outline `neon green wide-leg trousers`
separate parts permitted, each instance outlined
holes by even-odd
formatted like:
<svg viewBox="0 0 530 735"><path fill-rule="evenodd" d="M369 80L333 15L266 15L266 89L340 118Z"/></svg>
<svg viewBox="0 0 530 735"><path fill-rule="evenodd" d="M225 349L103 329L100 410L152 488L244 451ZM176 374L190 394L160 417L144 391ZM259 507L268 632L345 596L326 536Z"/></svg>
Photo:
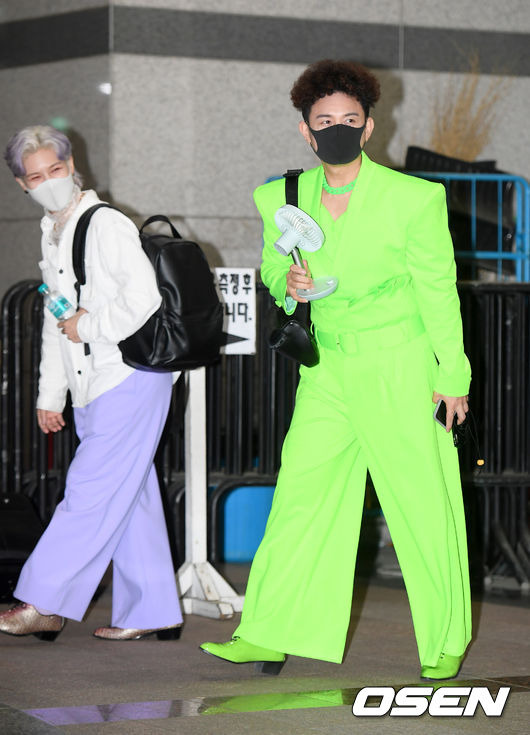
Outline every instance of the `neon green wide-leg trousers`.
<svg viewBox="0 0 530 735"><path fill-rule="evenodd" d="M282 451L282 464L265 534L252 564L241 621L235 634L256 645L299 656L341 662L350 618L353 582L366 479L369 469L399 560L407 590L421 665L435 666L441 652L461 656L471 639L470 591L465 523L457 453L450 434L434 422L432 397L437 365L425 333L395 346L346 354L342 350L321 348L321 362L313 368L302 367L294 414Z"/></svg>

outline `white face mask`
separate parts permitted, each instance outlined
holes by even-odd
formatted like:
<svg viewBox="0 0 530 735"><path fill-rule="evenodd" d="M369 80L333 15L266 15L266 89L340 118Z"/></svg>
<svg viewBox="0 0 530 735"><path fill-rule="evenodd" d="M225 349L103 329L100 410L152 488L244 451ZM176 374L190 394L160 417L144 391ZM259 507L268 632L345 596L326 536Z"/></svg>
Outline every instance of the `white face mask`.
<svg viewBox="0 0 530 735"><path fill-rule="evenodd" d="M74 189L73 175L69 174L65 177L57 178L51 178L46 180L33 189L27 189L29 196L48 211L53 212L63 210L71 201Z"/></svg>

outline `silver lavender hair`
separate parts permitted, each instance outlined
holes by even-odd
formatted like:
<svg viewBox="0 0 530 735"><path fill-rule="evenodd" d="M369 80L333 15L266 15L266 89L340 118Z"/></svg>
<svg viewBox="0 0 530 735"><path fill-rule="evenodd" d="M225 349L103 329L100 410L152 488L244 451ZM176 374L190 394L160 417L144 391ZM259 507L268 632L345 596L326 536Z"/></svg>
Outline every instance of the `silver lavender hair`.
<svg viewBox="0 0 530 735"><path fill-rule="evenodd" d="M15 177L21 177L25 176L24 157L42 148L53 148L60 160L66 161L72 154L71 143L65 134L51 126L37 125L24 128L15 133L9 141L4 152L4 157L9 168ZM78 173L74 172L74 181L78 186L82 186L82 180Z"/></svg>

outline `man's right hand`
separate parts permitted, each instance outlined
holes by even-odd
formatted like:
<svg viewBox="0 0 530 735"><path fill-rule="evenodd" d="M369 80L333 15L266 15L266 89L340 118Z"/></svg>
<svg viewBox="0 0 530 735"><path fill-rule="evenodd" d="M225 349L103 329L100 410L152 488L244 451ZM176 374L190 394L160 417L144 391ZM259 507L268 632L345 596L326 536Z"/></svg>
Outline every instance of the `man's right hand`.
<svg viewBox="0 0 530 735"><path fill-rule="evenodd" d="M50 432L54 433L61 430L65 426L65 422L61 413L42 409L37 409L37 420L40 428L46 435Z"/></svg>
<svg viewBox="0 0 530 735"><path fill-rule="evenodd" d="M307 289L312 287L313 283L308 266L307 259L303 261L304 268L302 268L293 263L290 268L286 276L287 286L287 294L296 301L302 303L307 303L307 300L299 296L296 291L298 289Z"/></svg>

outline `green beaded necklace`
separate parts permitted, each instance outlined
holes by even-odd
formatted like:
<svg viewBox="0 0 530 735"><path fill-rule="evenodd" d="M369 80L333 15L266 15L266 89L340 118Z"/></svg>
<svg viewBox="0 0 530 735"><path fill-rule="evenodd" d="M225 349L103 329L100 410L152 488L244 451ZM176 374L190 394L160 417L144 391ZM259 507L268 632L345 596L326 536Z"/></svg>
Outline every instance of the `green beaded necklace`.
<svg viewBox="0 0 530 735"><path fill-rule="evenodd" d="M355 179L347 184L343 186L339 187L334 187L330 186L324 175L323 182L323 187L325 191L332 195L339 195L347 193L353 190L356 183L357 179Z"/></svg>

